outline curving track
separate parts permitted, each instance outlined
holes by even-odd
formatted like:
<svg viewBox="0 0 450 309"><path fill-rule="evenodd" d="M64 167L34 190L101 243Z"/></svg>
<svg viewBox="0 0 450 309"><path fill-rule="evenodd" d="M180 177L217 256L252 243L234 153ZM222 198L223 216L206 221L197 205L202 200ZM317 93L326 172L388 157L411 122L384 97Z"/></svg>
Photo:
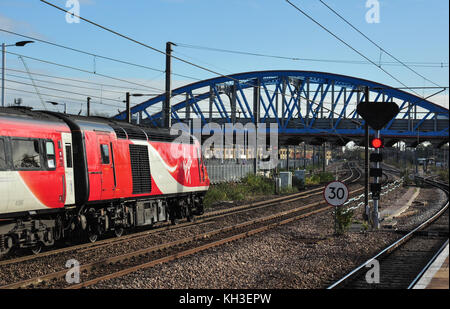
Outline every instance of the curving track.
<svg viewBox="0 0 450 309"><path fill-rule="evenodd" d="M384 289L397 289L412 288L420 278L435 258L436 254L448 243L449 193L449 185L427 179L420 177L425 183L443 190L447 196L447 200L437 212L430 218L362 264L342 278L328 287L328 289L342 288L349 289L367 288ZM371 270L375 266L377 261L379 264L380 275L378 283L374 282L375 278ZM366 276L368 276L370 284L367 281Z"/></svg>
<svg viewBox="0 0 450 309"><path fill-rule="evenodd" d="M225 209L207 212L200 216L196 216L194 222L186 222L180 223L174 226L169 223L159 223L152 229L133 233L117 238L114 237L101 240L94 243L86 243L75 245L64 246L61 248L51 250L37 254L27 255L16 257L5 258L0 261L0 267L5 265L18 263L32 260L44 257L80 250L87 250L101 248L113 244L119 244L145 237L149 235L165 231L169 231L186 228L195 225L203 224L215 219L223 217L227 215L241 213L250 210L272 207L277 205L296 201L308 198L316 195L322 192L323 187L318 187L305 191L287 195L267 200L256 202L252 202L239 206L229 207ZM342 181L348 181L354 177L354 169L349 168L349 175ZM355 170L360 173L358 169Z"/></svg>
<svg viewBox="0 0 450 309"><path fill-rule="evenodd" d="M82 263L82 269L83 284L70 287L84 287L99 281L122 275L140 268L144 268L207 249L231 241L258 233L326 210L331 208L324 203L321 197L322 188L317 188L307 192L299 193L266 201L236 207L206 214L193 223L186 223L175 227L143 232L140 236L135 234L123 239L108 240L103 243L81 247L81 251L87 252L94 256L91 263ZM63 279L68 269L62 269L30 278L21 281L11 277L2 288L11 288L24 287L37 284L42 287L68 287ZM143 241L149 234L164 233L170 230L183 230L183 234L192 233L189 237L178 237L171 241L165 240L158 244L149 245ZM124 253L106 257L101 253L103 249L110 252L118 243L122 248L132 242L140 243ZM360 170L351 167L352 175L346 179L351 183L357 182L361 176ZM209 225L220 226L218 218L225 219L224 227L204 232L198 232ZM309 204L298 207L291 203L303 200ZM261 212L258 218L249 220L253 212ZM352 192L354 194L362 190L360 187ZM237 221L242 221L238 224L228 224ZM195 227L195 232L189 229ZM31 261L31 257L26 257Z"/></svg>

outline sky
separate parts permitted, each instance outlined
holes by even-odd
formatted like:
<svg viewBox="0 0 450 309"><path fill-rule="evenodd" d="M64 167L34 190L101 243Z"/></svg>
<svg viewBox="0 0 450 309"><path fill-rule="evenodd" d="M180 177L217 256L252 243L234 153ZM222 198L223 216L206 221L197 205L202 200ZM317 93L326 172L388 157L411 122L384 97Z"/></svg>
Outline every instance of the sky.
<svg viewBox="0 0 450 309"><path fill-rule="evenodd" d="M167 41L176 42L173 55L195 63L222 74L264 70L306 70L327 72L354 76L397 87L403 86L374 65L303 60L292 60L227 53L203 49L188 48L187 45L304 59L366 61L362 57L299 12L285 0L130 0L47 0L55 5L72 10L78 2L81 16L164 52ZM0 42L10 44L27 39L1 30L22 34L96 54L142 65L148 68L143 68L119 63L37 42L21 47L7 47L6 61L6 103L10 104L16 98L22 98L25 105L42 108L42 104L32 85L23 62L16 54L21 54L30 72L46 75L33 75L43 101L49 100L66 103L68 112L75 113L84 108L86 95L92 96L93 109L110 115L122 109L126 91L156 94L164 91L165 55L108 32L83 21L75 22L64 13L38 0L0 0ZM297 6L367 57L379 64L408 87L448 86L449 24L449 1L442 0L322 0L377 44L403 62L422 64L412 68L427 79L422 78L401 65L390 65L383 63L395 61L341 20L318 0L290 0ZM173 67L173 88L217 76L174 59ZM365 7L370 1L379 3L379 19L369 23L366 17L374 7ZM448 90L431 98L432 102L449 107ZM418 93L424 97L439 89L418 89ZM64 65L65 68L25 57L31 57ZM63 107L44 103L48 109L62 111ZM89 83L77 83L80 87L73 87L74 82L62 78L82 80ZM133 97L133 105L144 99ZM51 97L47 95L60 96L64 98ZM74 70L66 66L79 68Z"/></svg>

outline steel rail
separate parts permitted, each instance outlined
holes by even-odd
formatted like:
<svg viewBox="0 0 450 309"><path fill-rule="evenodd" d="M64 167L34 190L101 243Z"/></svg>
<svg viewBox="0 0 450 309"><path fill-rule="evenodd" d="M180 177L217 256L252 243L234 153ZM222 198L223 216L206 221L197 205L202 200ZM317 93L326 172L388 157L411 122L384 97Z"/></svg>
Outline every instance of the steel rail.
<svg viewBox="0 0 450 309"><path fill-rule="evenodd" d="M445 249L449 243L449 239L446 240L446 241L439 249L435 254L429 261L427 264L414 279L407 288L408 289L412 289L422 277L425 272L428 271L429 268L434 262L437 258Z"/></svg>
<svg viewBox="0 0 450 309"><path fill-rule="evenodd" d="M428 181L425 178L424 181L430 184L433 184L437 187L446 192L447 196L447 200L443 207L433 215L433 216L422 223L407 234L387 247L371 258L359 266L354 269L349 273L342 278L326 288L328 289L332 289L337 287L341 285L352 277L360 272L360 271L374 260L387 254L391 252L400 246L404 244L413 237L415 233L419 231L428 226L441 216L448 208L449 204L448 195L448 188L442 188L442 184L436 185L436 182Z"/></svg>
<svg viewBox="0 0 450 309"><path fill-rule="evenodd" d="M95 249L109 245L137 239L156 233L163 231L179 229L201 224L207 221L206 219L209 218L209 220L222 217L229 214L231 215L239 212L273 206L278 202L289 202L305 198L307 198L320 193L323 188L323 186L306 191L292 194L264 201L250 203L221 210L213 211L204 214L197 217L195 222L184 222L175 226L169 225L164 225L151 230L148 230L120 237L121 238L109 238L93 243L86 243L78 245L66 247L45 252L34 255L29 255L11 259L0 261L0 266L23 262L39 258L82 249L90 250L90 248ZM353 176L353 172L352 167L349 167L351 175L342 181L349 181Z"/></svg>
<svg viewBox="0 0 450 309"><path fill-rule="evenodd" d="M265 226L235 235L200 246L180 252L165 257L132 267L110 274L93 279L79 284L68 287L67 289L78 289L90 286L104 280L108 280L120 277L141 269L149 268L159 264L168 262L212 248L234 241L248 237L274 228L279 226L284 225L317 213L322 212L333 207L334 206L326 206L317 210L278 222Z"/></svg>
<svg viewBox="0 0 450 309"><path fill-rule="evenodd" d="M261 218L252 220L236 225L223 228L198 235L167 243L151 247L125 254L105 259L81 266L80 271L92 269L110 263L114 263L157 251L170 248L198 240L204 239L222 233L238 229L255 224L272 220L314 207L326 204L324 201L318 201L310 204L281 212ZM29 279L1 286L0 289L10 289L24 287L36 284L65 276L68 270L59 271ZM284 224L297 220L316 213L324 211L331 208L330 206L325 206L325 207L291 218L283 220ZM278 223L273 223L257 230L260 232L267 228L269 229L279 225ZM278 203L287 203L303 197L298 197L293 199L282 201ZM252 235L255 233L251 230L241 234L244 235ZM353 171L354 167L351 167L352 175L346 180L348 180L355 176ZM350 192L351 195L362 190L362 188ZM361 176L360 171L359 174L353 181L357 181ZM214 242L216 247L219 243L220 242ZM193 252L191 248L188 252ZM180 256L177 252L176 256Z"/></svg>
<svg viewBox="0 0 450 309"><path fill-rule="evenodd" d="M77 289L90 286L99 282L112 279L123 276L141 269L149 268L159 264L168 262L173 260L200 252L233 241L251 236L274 228L309 216L332 208L334 207L326 204L326 202L320 201L295 209L286 211L280 214L276 214L268 217L279 217L289 213L297 212L300 209L304 209L323 204L327 205L326 206L308 213L286 219L282 221L271 224L235 235L200 246L180 252L155 260L142 264L124 269L114 273L103 276L75 285L68 287L68 289ZM350 194L361 191L362 188L350 192ZM356 179L357 181L361 176L361 172ZM242 224L249 225L249 221ZM353 177L353 169L352 174L350 178ZM266 222L266 218L264 218Z"/></svg>
<svg viewBox="0 0 450 309"><path fill-rule="evenodd" d="M80 267L80 271L93 269L93 267L100 266L110 263L114 263L134 257L153 252L169 248L198 240L209 238L220 233L226 232L271 220L314 207L325 203L322 201L321 201L290 210L265 217L244 222L240 224L226 227L178 240L158 245L109 258L106 258ZM64 276L67 272L67 270L63 270L57 272L29 279L19 282L5 285L0 287L2 289L6 289L17 288L35 284L52 279Z"/></svg>

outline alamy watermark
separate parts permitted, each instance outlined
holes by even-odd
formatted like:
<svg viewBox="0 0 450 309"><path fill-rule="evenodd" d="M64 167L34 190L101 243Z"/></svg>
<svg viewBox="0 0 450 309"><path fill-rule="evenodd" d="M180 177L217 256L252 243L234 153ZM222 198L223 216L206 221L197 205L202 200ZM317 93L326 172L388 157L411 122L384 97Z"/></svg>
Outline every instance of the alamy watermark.
<svg viewBox="0 0 450 309"><path fill-rule="evenodd" d="M370 24L373 23L380 23L380 2L377 0L367 0L365 7L369 9L366 13L365 18L366 22Z"/></svg>
<svg viewBox="0 0 450 309"><path fill-rule="evenodd" d="M366 274L365 278L367 283L370 284L376 284L380 283L380 265L378 260L374 259L373 260L369 262L366 266L371 268Z"/></svg>
<svg viewBox="0 0 450 309"><path fill-rule="evenodd" d="M65 18L66 22L70 24L73 23L80 23L80 17L79 19L80 13L80 2L77 0L67 0L66 3L66 8L69 8L67 14L66 12Z"/></svg>
<svg viewBox="0 0 450 309"><path fill-rule="evenodd" d="M220 159L226 159L225 154L225 150L231 150L234 154L234 158L241 159L261 159L260 166L265 169L270 169L276 167L278 163L278 123L259 123L255 124L251 122L246 124L238 123L228 123L222 124L211 122L202 126L200 119L194 118L191 124L179 123L173 124L170 130L170 134L175 135L179 135L171 145L171 154L174 158L189 157L195 159L202 155L202 157ZM202 154L196 153L194 148L186 147L190 142L190 133L200 142L203 135L205 138L202 147Z"/></svg>
<svg viewBox="0 0 450 309"><path fill-rule="evenodd" d="M80 283L80 263L75 259L71 259L66 262L65 267L69 269L65 277L67 283L70 284L76 284Z"/></svg>

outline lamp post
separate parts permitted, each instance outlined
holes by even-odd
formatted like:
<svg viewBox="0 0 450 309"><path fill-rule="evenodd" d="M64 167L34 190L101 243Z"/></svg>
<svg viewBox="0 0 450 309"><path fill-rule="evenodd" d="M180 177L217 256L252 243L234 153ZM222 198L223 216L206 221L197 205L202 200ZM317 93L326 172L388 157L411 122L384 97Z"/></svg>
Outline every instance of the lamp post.
<svg viewBox="0 0 450 309"><path fill-rule="evenodd" d="M46 101L46 102L51 104L54 105L64 105L64 114L66 114L66 103L60 103L52 101Z"/></svg>
<svg viewBox="0 0 450 309"><path fill-rule="evenodd" d="M5 43L2 43L2 97L1 95L2 107L6 106L5 105L5 80L5 73L6 51L6 47L13 46L18 46L20 47L25 45L29 43L33 43L35 41L20 41L13 44L6 45Z"/></svg>

